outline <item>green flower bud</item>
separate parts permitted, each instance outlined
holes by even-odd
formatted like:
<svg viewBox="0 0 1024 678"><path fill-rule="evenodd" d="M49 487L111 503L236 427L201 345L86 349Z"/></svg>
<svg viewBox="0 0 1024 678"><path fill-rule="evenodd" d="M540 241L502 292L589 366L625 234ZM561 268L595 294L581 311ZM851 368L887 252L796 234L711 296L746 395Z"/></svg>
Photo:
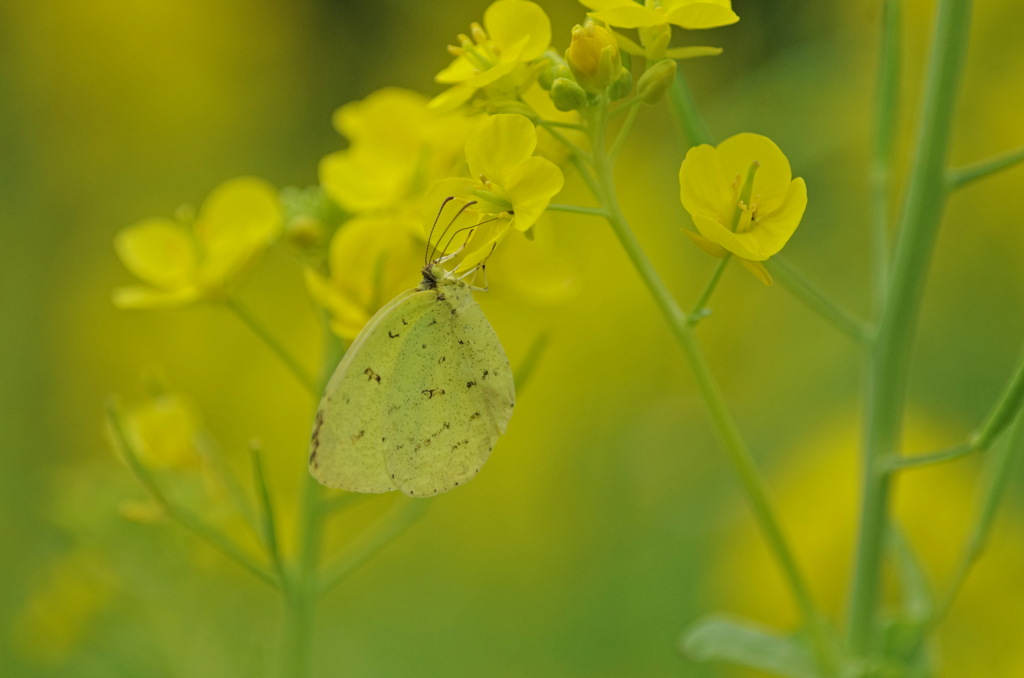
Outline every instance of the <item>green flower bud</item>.
<svg viewBox="0 0 1024 678"><path fill-rule="evenodd" d="M559 110L565 112L571 111L586 107L588 104L587 92L574 80L567 78L557 78L552 84L550 95L555 107Z"/></svg>
<svg viewBox="0 0 1024 678"><path fill-rule="evenodd" d="M652 105L660 101L673 83L677 68L676 60L664 59L650 66L640 77L637 84L637 94L644 103Z"/></svg>
<svg viewBox="0 0 1024 678"><path fill-rule="evenodd" d="M609 30L588 20L583 26L577 25L572 29L572 39L566 54L566 60L573 73L578 84L587 91L596 94L602 92L620 77L622 66L618 47L615 37Z"/></svg>
<svg viewBox="0 0 1024 678"><path fill-rule="evenodd" d="M609 95L612 100L619 100L629 95L633 85L633 81L631 73L623 66L620 76L609 88Z"/></svg>

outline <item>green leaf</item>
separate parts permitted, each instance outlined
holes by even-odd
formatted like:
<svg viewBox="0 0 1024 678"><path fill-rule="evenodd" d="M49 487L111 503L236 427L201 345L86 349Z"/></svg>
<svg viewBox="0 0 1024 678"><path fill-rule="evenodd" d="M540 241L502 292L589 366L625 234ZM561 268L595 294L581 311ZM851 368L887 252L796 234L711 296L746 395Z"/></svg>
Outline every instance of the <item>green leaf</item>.
<svg viewBox="0 0 1024 678"><path fill-rule="evenodd" d="M710 616L696 623L680 638L680 648L685 654L698 661L722 661L788 678L819 678L811 649L798 637L781 635L747 621L735 620L722 616Z"/></svg>

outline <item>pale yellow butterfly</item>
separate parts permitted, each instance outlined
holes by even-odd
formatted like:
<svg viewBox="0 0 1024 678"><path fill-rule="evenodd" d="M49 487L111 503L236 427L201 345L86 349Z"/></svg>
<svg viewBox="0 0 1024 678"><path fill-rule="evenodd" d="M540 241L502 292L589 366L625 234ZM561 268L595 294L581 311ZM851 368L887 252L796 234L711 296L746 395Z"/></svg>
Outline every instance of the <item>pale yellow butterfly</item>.
<svg viewBox="0 0 1024 678"><path fill-rule="evenodd" d="M324 391L314 423L309 460L310 473L320 484L357 492L378 493L397 490L414 497L433 496L472 480L489 456L499 436L505 432L515 404L514 381L507 356L497 336L473 296L465 274L457 276L442 265L451 255L425 262L421 285L398 296L375 314L348 349Z"/></svg>

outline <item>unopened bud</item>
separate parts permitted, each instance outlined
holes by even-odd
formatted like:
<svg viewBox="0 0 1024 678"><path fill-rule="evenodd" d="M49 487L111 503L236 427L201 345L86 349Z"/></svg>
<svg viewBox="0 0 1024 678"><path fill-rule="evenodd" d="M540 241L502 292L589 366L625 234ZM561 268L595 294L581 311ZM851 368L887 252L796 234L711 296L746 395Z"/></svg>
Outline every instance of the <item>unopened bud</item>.
<svg viewBox="0 0 1024 678"><path fill-rule="evenodd" d="M559 110L565 112L571 111L586 107L588 103L587 92L574 80L567 78L557 78L552 84L550 95L555 107Z"/></svg>
<svg viewBox="0 0 1024 678"><path fill-rule="evenodd" d="M608 91L609 95L612 100L618 100L628 96L632 88L633 84L632 76L628 69L622 67L620 76L610 87Z"/></svg>
<svg viewBox="0 0 1024 678"><path fill-rule="evenodd" d="M607 29L588 20L583 26L578 25L573 28L571 42L566 54L566 60L573 73L578 84L587 91L596 94L602 92L620 77L622 65L618 46L614 35Z"/></svg>
<svg viewBox="0 0 1024 678"><path fill-rule="evenodd" d="M637 94L644 103L654 105L662 99L674 81L677 68L676 60L664 59L650 66L640 77L637 84Z"/></svg>

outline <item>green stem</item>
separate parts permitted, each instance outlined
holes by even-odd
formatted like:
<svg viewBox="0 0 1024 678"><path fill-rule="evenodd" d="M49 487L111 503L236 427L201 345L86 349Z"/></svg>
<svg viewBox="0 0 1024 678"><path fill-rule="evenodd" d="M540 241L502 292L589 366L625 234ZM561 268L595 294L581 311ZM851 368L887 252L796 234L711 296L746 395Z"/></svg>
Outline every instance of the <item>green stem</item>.
<svg viewBox="0 0 1024 678"><path fill-rule="evenodd" d="M894 158L896 123L899 107L901 48L901 13L902 3L898 0L884 0L878 75L879 95L876 100L874 120L875 134L869 173L871 242L873 279L873 294L875 311L879 312L882 306L889 273L890 253L889 232L892 192L892 171Z"/></svg>
<svg viewBox="0 0 1024 678"><path fill-rule="evenodd" d="M811 636L816 655L828 674L834 665L825 628L769 500L768 493L751 454L727 408L723 395L695 338L687 315L683 312L658 274L630 228L617 200L611 159L605 151L606 137L605 107L598 105L590 121L594 155L594 170L600 192L595 195L609 210L608 221L621 244L668 324L673 335L692 368L698 386L723 448L736 473L756 518L780 566Z"/></svg>
<svg viewBox="0 0 1024 678"><path fill-rule="evenodd" d="M947 186L950 191L959 189L973 182L1005 169L1009 168L1024 161L1024 146L999 155L962 168L951 170L948 175Z"/></svg>
<svg viewBox="0 0 1024 678"><path fill-rule="evenodd" d="M867 345L872 331L866 323L835 303L816 288L784 257L777 255L767 262L769 271L780 280L785 287L798 299L843 333L860 345Z"/></svg>
<svg viewBox="0 0 1024 678"><path fill-rule="evenodd" d="M1018 416L1006 441L998 448L983 496L978 516L958 565L943 595L939 600L932 617L932 625L937 624L945 615L951 606L972 568L982 554L990 533L998 507L1007 487L1014 461L1024 452L1024 416Z"/></svg>
<svg viewBox="0 0 1024 678"><path fill-rule="evenodd" d="M867 656L874 649L881 584L881 567L888 522L891 476L885 469L899 450L910 350L926 276L945 203L945 165L956 91L967 45L971 4L969 0L939 0L934 35L914 159L893 264L876 337L868 360L865 444L862 472L862 503L856 560L850 598L849 649L855 657Z"/></svg>
<svg viewBox="0 0 1024 678"><path fill-rule="evenodd" d="M617 135L608 152L609 156L613 162L617 159L632 129L640 109L640 106L634 106L629 109L627 117L619 129Z"/></svg>
<svg viewBox="0 0 1024 678"><path fill-rule="evenodd" d="M580 214L594 216L607 217L608 213L604 208L596 207L579 206L564 204L549 204L546 209L549 211L556 211Z"/></svg>
<svg viewBox="0 0 1024 678"><path fill-rule="evenodd" d="M429 500L402 497L387 513L372 524L348 546L347 553L327 569L319 581L317 591L322 595L339 584L358 568L383 549L423 516L429 507Z"/></svg>
<svg viewBox="0 0 1024 678"><path fill-rule="evenodd" d="M282 362L303 386L312 393L319 394L313 379L295 356L286 349L240 300L233 297L228 297L225 302L227 307L231 309L236 315Z"/></svg>
<svg viewBox="0 0 1024 678"><path fill-rule="evenodd" d="M971 444L981 450L986 450L1000 433L1010 424L1017 415L1024 403L1024 355L1023 355L1015 373L1005 388L1001 397L980 429L971 439Z"/></svg>
<svg viewBox="0 0 1024 678"><path fill-rule="evenodd" d="M728 254L720 260L712 276L708 282L688 316L688 321L693 327L704 317L707 304L718 284L731 258L731 254Z"/></svg>
<svg viewBox="0 0 1024 678"><path fill-rule="evenodd" d="M947 449L932 453L895 457L891 458L885 466L885 471L897 471L931 465L960 458L980 450L967 442Z"/></svg>
<svg viewBox="0 0 1024 678"><path fill-rule="evenodd" d="M261 534L265 548L272 562L280 580L284 582L287 576L278 543L275 525L273 506L264 473L261 456L262 450L254 444L250 451L251 464L253 469L254 483L257 496L261 509Z"/></svg>
<svg viewBox="0 0 1024 678"><path fill-rule="evenodd" d="M275 587L283 584L261 564L253 559L223 533L208 525L185 508L169 501L150 472L141 462L136 451L127 438L119 410L113 401L107 403L108 422L126 461L135 476L161 508L173 519L224 555L238 564L261 580Z"/></svg>
<svg viewBox="0 0 1024 678"><path fill-rule="evenodd" d="M703 118L700 114L681 68L677 72L675 80L670 90L669 102L682 131L690 146L712 143L712 136Z"/></svg>
<svg viewBox="0 0 1024 678"><path fill-rule="evenodd" d="M307 678L312 675L312 630L318 597L317 592L316 570L319 562L321 541L326 513L323 489L308 471L303 473L302 497L297 518L298 548L286 590L285 611L285 649L282 675L291 678ZM342 344L329 330L328 324L324 323L324 342L322 366L316 383L311 386L314 393L322 393L337 364ZM302 459L306 459L305 450Z"/></svg>

